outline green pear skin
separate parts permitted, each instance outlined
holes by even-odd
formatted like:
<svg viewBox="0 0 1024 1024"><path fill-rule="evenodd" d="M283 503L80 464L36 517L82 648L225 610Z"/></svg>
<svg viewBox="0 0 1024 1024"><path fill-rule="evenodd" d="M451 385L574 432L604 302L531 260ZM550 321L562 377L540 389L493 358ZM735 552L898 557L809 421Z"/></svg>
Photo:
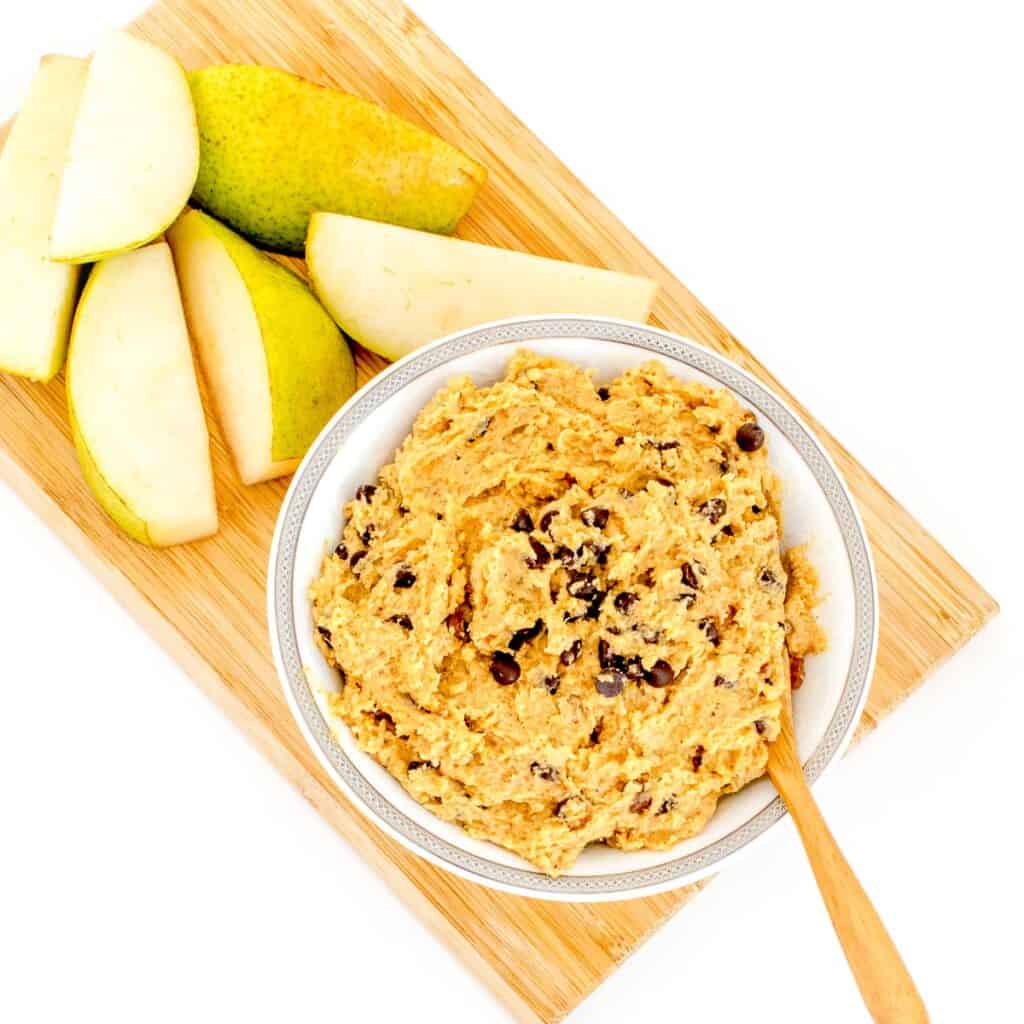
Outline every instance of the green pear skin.
<svg viewBox="0 0 1024 1024"><path fill-rule="evenodd" d="M305 81L284 71L252 65L221 65L194 72L189 76L200 134L200 167L192 201L258 245L277 252L302 255L310 216L314 210L333 211L444 234L452 233L486 179L486 169L450 144L364 99Z"/></svg>
<svg viewBox="0 0 1024 1024"><path fill-rule="evenodd" d="M242 482L252 484L291 473L330 417L355 391L355 366L345 338L304 282L288 269L203 212L191 210L182 215L166 236L174 255L189 327Z"/></svg>

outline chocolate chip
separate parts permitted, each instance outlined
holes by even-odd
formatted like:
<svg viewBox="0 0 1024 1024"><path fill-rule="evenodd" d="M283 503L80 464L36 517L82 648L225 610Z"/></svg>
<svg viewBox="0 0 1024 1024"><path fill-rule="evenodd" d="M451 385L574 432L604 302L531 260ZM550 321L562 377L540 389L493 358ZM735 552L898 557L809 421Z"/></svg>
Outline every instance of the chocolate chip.
<svg viewBox="0 0 1024 1024"><path fill-rule="evenodd" d="M521 671L518 662L509 654L500 651L493 654L490 669L492 676L500 685L505 686L513 684L518 681Z"/></svg>
<svg viewBox="0 0 1024 1024"><path fill-rule="evenodd" d="M667 441L665 442L653 442L653 447L660 452L676 449L680 447L680 441Z"/></svg>
<svg viewBox="0 0 1024 1024"><path fill-rule="evenodd" d="M764 445L765 435L763 429L758 426L756 422L745 422L738 430L736 436L736 442L742 451L750 453L759 449Z"/></svg>
<svg viewBox="0 0 1024 1024"><path fill-rule="evenodd" d="M655 574L653 569L649 568L639 577L639 582L643 585L649 588L653 588L655 586L656 582Z"/></svg>
<svg viewBox="0 0 1024 1024"><path fill-rule="evenodd" d="M703 757L705 753L705 749L703 745L698 745L696 748L694 753L691 758L691 762L694 773L699 770L703 762Z"/></svg>
<svg viewBox="0 0 1024 1024"><path fill-rule="evenodd" d="M717 424L712 424L707 426L708 432L714 435L718 435L721 430L721 426Z"/></svg>
<svg viewBox="0 0 1024 1024"><path fill-rule="evenodd" d="M718 523L727 510L727 506L725 500L721 498L713 498L704 502L700 505L698 510L700 514L706 517L713 525Z"/></svg>
<svg viewBox="0 0 1024 1024"><path fill-rule="evenodd" d="M585 613L585 617L589 620L596 620L599 618L602 605L607 595L605 591L599 591L590 602Z"/></svg>
<svg viewBox="0 0 1024 1024"><path fill-rule="evenodd" d="M664 688L674 681L675 674L670 664L663 660L658 660L645 675L645 679L648 685L657 688Z"/></svg>
<svg viewBox="0 0 1024 1024"><path fill-rule="evenodd" d="M543 681L543 685L549 695L556 695L560 686L560 680L558 676L553 675L545 677Z"/></svg>
<svg viewBox="0 0 1024 1024"><path fill-rule="evenodd" d="M347 560L349 552L345 544L339 544L334 551L335 556L342 560Z"/></svg>
<svg viewBox="0 0 1024 1024"><path fill-rule="evenodd" d="M726 524L720 532L720 535L724 535L728 537L734 536L734 527L730 524Z"/></svg>
<svg viewBox="0 0 1024 1024"><path fill-rule="evenodd" d="M732 689L737 685L735 681L730 680L719 674L714 678L714 686L719 688Z"/></svg>
<svg viewBox="0 0 1024 1024"><path fill-rule="evenodd" d="M695 590L699 589L699 582L692 565L688 562L683 562L681 569L681 575L683 584Z"/></svg>
<svg viewBox="0 0 1024 1024"><path fill-rule="evenodd" d="M762 509L758 504L753 504L751 507L751 512L755 515L761 515Z"/></svg>
<svg viewBox="0 0 1024 1024"><path fill-rule="evenodd" d="M607 524L610 514L608 509L594 506L584 509L581 513L581 519L584 524L589 527L595 527L598 529L604 529Z"/></svg>
<svg viewBox="0 0 1024 1024"><path fill-rule="evenodd" d="M404 504L400 504L397 508L398 514L403 517L409 514L409 509Z"/></svg>
<svg viewBox="0 0 1024 1024"><path fill-rule="evenodd" d="M541 517L540 524L540 530L543 532L549 532L553 521L559 514L558 510L550 510Z"/></svg>
<svg viewBox="0 0 1024 1024"><path fill-rule="evenodd" d="M410 772L429 767L434 767L431 762L419 760L409 761L407 770Z"/></svg>
<svg viewBox="0 0 1024 1024"><path fill-rule="evenodd" d="M570 548L563 544L557 546L554 552L554 557L564 565L571 565L575 560L575 554Z"/></svg>
<svg viewBox="0 0 1024 1024"><path fill-rule="evenodd" d="M614 603L617 610L624 614L628 614L638 600L638 596L632 592L624 591L615 596Z"/></svg>
<svg viewBox="0 0 1024 1024"><path fill-rule="evenodd" d="M373 712L373 719L375 723L388 725L393 731L395 724L391 715L384 711L378 709Z"/></svg>
<svg viewBox="0 0 1024 1024"><path fill-rule="evenodd" d="M641 792L634 797L630 805L630 811L639 814L647 812L651 806L653 801L652 794L645 792Z"/></svg>
<svg viewBox="0 0 1024 1024"><path fill-rule="evenodd" d="M568 666L574 663L580 655L582 650L582 639L575 639L569 647L562 651L560 655L560 661L563 666Z"/></svg>
<svg viewBox="0 0 1024 1024"><path fill-rule="evenodd" d="M532 626L521 629L513 633L508 646L514 652L519 651L525 644L530 642L540 635L544 627L543 619L538 618Z"/></svg>
<svg viewBox="0 0 1024 1024"><path fill-rule="evenodd" d="M795 691L803 685L805 674L805 666L804 659L798 656L790 655L790 671L791 689Z"/></svg>
<svg viewBox="0 0 1024 1024"><path fill-rule="evenodd" d="M538 762L533 762L530 767L533 774L544 781L551 782L557 781L559 776L557 769L549 765L542 765Z"/></svg>
<svg viewBox="0 0 1024 1024"><path fill-rule="evenodd" d="M470 639L468 625L471 609L469 603L463 602L446 618L446 624L460 642L468 643Z"/></svg>
<svg viewBox="0 0 1024 1024"><path fill-rule="evenodd" d="M376 492L376 488L374 485L364 484L357 489L356 496L356 500L361 500L369 504Z"/></svg>
<svg viewBox="0 0 1024 1024"><path fill-rule="evenodd" d="M768 567L762 567L758 576L758 582L765 587L771 587L777 584L777 579L773 571Z"/></svg>
<svg viewBox="0 0 1024 1024"><path fill-rule="evenodd" d="M413 625L409 617L403 614L397 614L390 617L388 621L397 624L405 630L410 631L413 629Z"/></svg>
<svg viewBox="0 0 1024 1024"><path fill-rule="evenodd" d="M754 723L754 727L759 735L763 735L766 729L766 723L762 720L756 720Z"/></svg>
<svg viewBox="0 0 1024 1024"><path fill-rule="evenodd" d="M609 400L610 396L610 390L606 387L602 387L597 390L597 394L599 398L603 402Z"/></svg>
<svg viewBox="0 0 1024 1024"><path fill-rule="evenodd" d="M676 799L674 796L670 796L663 801L657 813L659 815L663 815L671 812L676 807Z"/></svg>
<svg viewBox="0 0 1024 1024"><path fill-rule="evenodd" d="M368 546L371 544L376 525L370 523L360 535L360 537L364 545Z"/></svg>
<svg viewBox="0 0 1024 1024"><path fill-rule="evenodd" d="M394 585L394 589L407 589L411 587L415 584L417 577L410 569L400 569L396 575Z"/></svg>
<svg viewBox="0 0 1024 1024"><path fill-rule="evenodd" d="M577 614L571 614L568 612L563 612L563 621L570 624L582 621L586 618L586 610Z"/></svg>
<svg viewBox="0 0 1024 1024"><path fill-rule="evenodd" d="M617 447L624 445L624 439L622 436L618 436L613 444Z"/></svg>
<svg viewBox="0 0 1024 1024"><path fill-rule="evenodd" d="M615 667L616 663L616 657L612 651L609 644L604 638L600 638L598 642L598 651L599 663L602 669L607 669Z"/></svg>
<svg viewBox="0 0 1024 1024"><path fill-rule="evenodd" d="M595 680L595 687L598 693L607 698L613 698L619 696L625 687L626 677L622 672L612 669L598 674Z"/></svg>
<svg viewBox="0 0 1024 1024"><path fill-rule="evenodd" d="M721 450L720 453L718 465L721 475L724 475L728 473L730 468L730 464L728 454L725 450Z"/></svg>
<svg viewBox="0 0 1024 1024"><path fill-rule="evenodd" d="M528 511L524 509L520 509L512 522L511 527L514 531L521 532L532 532L534 528L533 520Z"/></svg>
<svg viewBox="0 0 1024 1024"><path fill-rule="evenodd" d="M571 596L583 600L592 600L599 592L592 574L572 570L566 589Z"/></svg>
<svg viewBox="0 0 1024 1024"><path fill-rule="evenodd" d="M551 555L545 546L539 541L530 536L529 541L533 556L526 559L527 566L531 569L537 569L541 568L549 563L551 559Z"/></svg>
<svg viewBox="0 0 1024 1024"><path fill-rule="evenodd" d="M720 635L717 625L713 619L709 618L705 618L698 621L698 626L705 634L709 642L716 647L720 645Z"/></svg>
<svg viewBox="0 0 1024 1024"><path fill-rule="evenodd" d="M332 636L330 630L325 627L317 625L318 632L326 645L329 649L333 650Z"/></svg>
<svg viewBox="0 0 1024 1024"><path fill-rule="evenodd" d="M589 738L590 745L595 745L599 742L603 728L603 719L598 721L592 729Z"/></svg>
<svg viewBox="0 0 1024 1024"><path fill-rule="evenodd" d="M350 567L354 570L355 566L365 557L367 553L364 549L356 552L351 556Z"/></svg>

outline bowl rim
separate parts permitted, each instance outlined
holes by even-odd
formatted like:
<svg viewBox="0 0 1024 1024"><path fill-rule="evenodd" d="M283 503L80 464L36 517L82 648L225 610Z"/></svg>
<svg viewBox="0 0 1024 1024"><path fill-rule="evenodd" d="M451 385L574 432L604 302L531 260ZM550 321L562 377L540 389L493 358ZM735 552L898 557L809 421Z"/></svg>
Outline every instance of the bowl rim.
<svg viewBox="0 0 1024 1024"><path fill-rule="evenodd" d="M354 426L414 379L455 359L495 345L555 339L613 341L673 359L716 380L757 410L782 433L804 461L827 500L844 542L854 589L854 641L846 681L823 737L804 764L806 778L813 784L847 747L867 699L879 641L877 582L869 543L857 507L833 460L808 427L774 391L727 358L691 340L651 326L613 318L582 316L533 316L498 321L450 334L406 355L358 390L331 418L298 467L280 509L269 557L267 592L268 624L275 666L289 707L303 736L332 780L365 816L411 852L456 875L501 891L548 900L597 902L650 895L690 883L720 869L724 862L747 850L787 813L778 795L754 816L710 845L657 866L600 875L550 877L538 871L501 864L458 847L409 818L366 779L337 743L308 682L299 649L293 610L297 545L308 509L322 477Z"/></svg>

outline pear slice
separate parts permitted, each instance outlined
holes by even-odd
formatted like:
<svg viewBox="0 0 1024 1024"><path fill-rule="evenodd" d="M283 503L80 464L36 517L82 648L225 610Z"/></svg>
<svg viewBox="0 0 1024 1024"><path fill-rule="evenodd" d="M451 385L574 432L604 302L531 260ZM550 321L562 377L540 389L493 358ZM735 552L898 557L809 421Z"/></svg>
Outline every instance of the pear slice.
<svg viewBox="0 0 1024 1024"><path fill-rule="evenodd" d="M201 162L192 202L226 223L263 248L301 256L311 210L333 211L444 233L452 233L487 177L485 168L447 142L364 99L311 83L281 70L249 65L220 65L190 74L201 142Z"/></svg>
<svg viewBox="0 0 1024 1024"><path fill-rule="evenodd" d="M196 540L217 531L217 514L207 428L170 250L165 243L159 243L98 263L86 283L74 321L67 364L67 392L72 431L85 478L106 512L130 537L155 547Z"/></svg>
<svg viewBox="0 0 1024 1024"><path fill-rule="evenodd" d="M656 283L648 279L333 214L313 213L307 245L307 260L315 292L344 331L361 344L388 359L398 358L436 338L490 321L522 315L563 314L602 315L637 321L647 320L657 289Z"/></svg>
<svg viewBox="0 0 1024 1024"><path fill-rule="evenodd" d="M112 32L101 42L92 59L71 140L53 224L50 254L53 260L75 263L88 262L143 245L161 235L184 208L198 174L199 146L194 110L184 69L163 50L123 32Z"/></svg>
<svg viewBox="0 0 1024 1024"><path fill-rule="evenodd" d="M63 366L81 268L49 261L49 236L62 171L88 66L85 60L61 56L43 57L23 106L0 156L0 370L43 381L51 380Z"/></svg>
<svg viewBox="0 0 1024 1024"><path fill-rule="evenodd" d="M355 368L346 340L312 293L295 274L204 213L193 210L182 215L167 235L177 266L188 324L216 405L220 421L243 483L251 484L291 473L332 414L348 399L355 389Z"/></svg>

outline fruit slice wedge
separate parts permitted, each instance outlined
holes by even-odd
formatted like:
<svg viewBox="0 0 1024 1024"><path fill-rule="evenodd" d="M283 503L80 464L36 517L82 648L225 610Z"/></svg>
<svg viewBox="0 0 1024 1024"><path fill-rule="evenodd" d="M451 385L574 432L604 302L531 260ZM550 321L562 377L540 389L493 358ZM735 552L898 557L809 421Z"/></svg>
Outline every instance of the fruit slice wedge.
<svg viewBox="0 0 1024 1024"><path fill-rule="evenodd" d="M530 314L588 314L642 321L648 317L657 289L656 283L645 278L554 260L336 214L313 213L306 249L308 264L315 291L336 321L350 336L373 351L393 360L445 334L497 319Z"/></svg>
<svg viewBox="0 0 1024 1024"><path fill-rule="evenodd" d="M67 366L67 391L73 436L86 480L111 518L134 539L157 547L199 539L217 531L217 515L209 448L209 439L170 250L166 244L159 243L98 263L87 282L74 320Z"/></svg>
<svg viewBox="0 0 1024 1024"><path fill-rule="evenodd" d="M102 41L92 59L73 131L54 218L50 254L52 259L72 263L88 262L143 245L160 235L175 219L186 203L198 174L199 146L194 110L184 69L171 57L158 48L123 32L113 32Z"/></svg>
<svg viewBox="0 0 1024 1024"><path fill-rule="evenodd" d="M366 100L309 82L281 70L249 65L218 65L189 74L201 139L201 164L192 202L267 249L301 256L312 210L328 210L442 233L452 233L486 179L486 168L445 141Z"/></svg>
<svg viewBox="0 0 1024 1024"><path fill-rule="evenodd" d="M49 261L49 237L61 175L88 67L85 60L61 56L43 57L23 106L0 156L0 370L44 381L51 379L63 366L81 268Z"/></svg>
<svg viewBox="0 0 1024 1024"><path fill-rule="evenodd" d="M193 210L182 215L167 235L177 266L188 323L241 479L248 485L291 473L332 414L345 402L355 389L355 368L346 340L313 294L295 274L204 213Z"/></svg>

